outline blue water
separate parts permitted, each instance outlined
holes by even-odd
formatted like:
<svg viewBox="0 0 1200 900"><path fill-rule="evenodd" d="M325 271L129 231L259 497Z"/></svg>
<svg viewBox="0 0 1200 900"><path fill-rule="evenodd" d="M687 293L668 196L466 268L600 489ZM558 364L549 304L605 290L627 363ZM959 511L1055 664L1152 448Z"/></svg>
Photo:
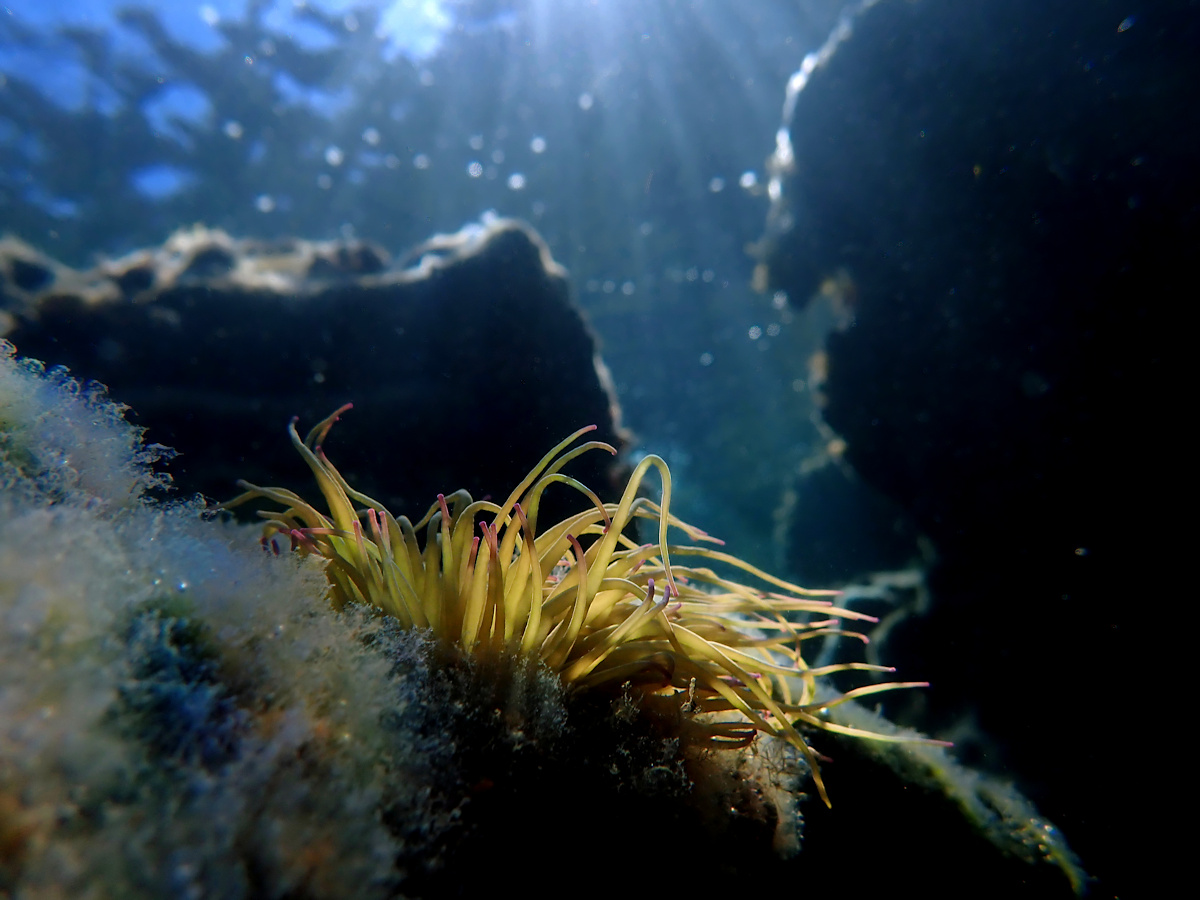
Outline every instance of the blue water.
<svg viewBox="0 0 1200 900"><path fill-rule="evenodd" d="M6 228L70 265L159 243L177 226L201 221L239 236L362 237L398 253L438 231L455 231L488 210L530 221L570 272L577 297L599 333L629 424L648 449L666 455L681 477L683 512L728 537L738 537L744 552L769 566L772 514L783 484L814 442L802 362L821 334L749 288L754 263L744 248L761 235L766 209L764 165L780 123L785 83L804 54L822 43L842 8L837 2L755 4L607 2L458 3L406 0L390 3L161 3L131 7L121 2L30 2L9 4L0 16L0 187Z"/></svg>

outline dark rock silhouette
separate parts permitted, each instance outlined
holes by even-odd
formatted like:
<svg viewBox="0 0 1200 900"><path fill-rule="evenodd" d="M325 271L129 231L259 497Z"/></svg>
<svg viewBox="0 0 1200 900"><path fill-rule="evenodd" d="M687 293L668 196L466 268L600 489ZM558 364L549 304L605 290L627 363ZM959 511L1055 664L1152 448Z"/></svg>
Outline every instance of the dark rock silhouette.
<svg viewBox="0 0 1200 900"><path fill-rule="evenodd" d="M257 242L201 229L179 232L160 249L139 252L83 273L65 268L12 240L0 247L1 293L11 320L5 336L23 353L107 385L114 397L132 406L149 439L180 451L171 468L180 491L227 499L237 492L236 479L287 486L304 495L312 494L311 476L287 440L285 427L294 414L303 432L347 401L355 405L331 433L325 448L349 481L401 514L420 516L442 494L466 487L475 497L505 497L550 447L580 426L597 424L596 437L623 448L626 439L594 336L571 300L565 276L531 228L502 219L433 240L415 251L411 268L390 267L386 252L363 243ZM612 496L613 458L593 452L574 463L571 472L603 496Z"/></svg>
<svg viewBox="0 0 1200 900"><path fill-rule="evenodd" d="M1140 789L1104 790L1114 761L1100 736L1133 691L1102 674L1109 665L1140 671L1127 631L1132 597L1146 603L1154 593L1171 471L1149 460L1159 424L1170 421L1161 303L1193 293L1190 260L1200 242L1200 127L1194 109L1200 17L1194 3L1165 3L1136 12L1109 2L963 4L925 0L880 3L861 16L852 36L799 94L790 128L795 161L776 166L782 189L761 248L770 284L801 302L823 277L845 270L854 325L829 337L824 419L846 442L845 458L865 481L900 503L936 545L932 614L893 635L888 658L934 683L930 724L974 711L984 732L997 738L987 762L1020 773L1047 815L1061 822L1087 864L1110 877L1104 889L1120 893L1134 876L1119 820L1139 818L1124 799Z"/></svg>

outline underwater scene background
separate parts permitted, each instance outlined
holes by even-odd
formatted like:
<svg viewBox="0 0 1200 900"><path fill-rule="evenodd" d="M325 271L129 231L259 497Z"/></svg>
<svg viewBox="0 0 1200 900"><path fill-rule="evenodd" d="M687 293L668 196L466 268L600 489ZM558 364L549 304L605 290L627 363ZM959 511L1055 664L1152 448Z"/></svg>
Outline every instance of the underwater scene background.
<svg viewBox="0 0 1200 900"><path fill-rule="evenodd" d="M735 887L750 879L819 897L917 889L927 896L1157 896L1174 834L1140 807L1173 770L1138 758L1165 692L1148 686L1170 521L1170 299L1192 295L1200 206L1198 2L871 0L216 0L206 3L33 0L0 6L0 706L0 896L456 896L498 886L506 869L535 897L639 873L627 890ZM293 415L303 433L349 402L326 447L348 484L413 522L459 487L497 505L556 443L587 424L619 453L583 455L563 470L612 506L640 462L657 455L669 466L671 511L748 565L810 588L837 590L869 644L824 634L804 665L883 664L924 687L840 705L790 746L770 729L733 749L714 749L683 679L664 718L637 678L673 668L656 657L613 694L573 690L566 665L497 672L353 604L330 613L314 532L267 535L242 508L212 520L243 479L315 498L310 468L287 441ZM953 741L954 749L863 742L836 729ZM542 524L577 512L579 492L547 490ZM822 703L868 682L834 670Z"/></svg>

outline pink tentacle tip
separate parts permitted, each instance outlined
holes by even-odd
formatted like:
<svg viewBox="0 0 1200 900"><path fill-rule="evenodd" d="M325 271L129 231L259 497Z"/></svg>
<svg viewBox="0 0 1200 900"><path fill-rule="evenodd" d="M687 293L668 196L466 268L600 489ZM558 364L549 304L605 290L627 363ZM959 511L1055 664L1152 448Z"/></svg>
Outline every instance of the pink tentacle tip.
<svg viewBox="0 0 1200 900"><path fill-rule="evenodd" d="M291 539L291 548L293 551L302 546L308 549L315 549L315 542L311 537L303 532L299 529L292 529L287 533Z"/></svg>
<svg viewBox="0 0 1200 900"><path fill-rule="evenodd" d="M487 543L492 552L493 557L498 557L499 551L497 531L490 526L488 522L480 522L480 528Z"/></svg>
<svg viewBox="0 0 1200 900"><path fill-rule="evenodd" d="M573 549L576 557L575 564L578 565L584 560L584 552L582 547L576 536L567 533L566 537Z"/></svg>

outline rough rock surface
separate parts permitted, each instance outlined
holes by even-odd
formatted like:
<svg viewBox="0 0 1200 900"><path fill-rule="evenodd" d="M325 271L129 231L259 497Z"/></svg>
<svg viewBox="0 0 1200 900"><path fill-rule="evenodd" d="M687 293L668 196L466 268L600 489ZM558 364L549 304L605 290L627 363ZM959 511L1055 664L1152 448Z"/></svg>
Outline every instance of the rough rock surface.
<svg viewBox="0 0 1200 900"><path fill-rule="evenodd" d="M845 441L845 458L867 483L899 502L935 544L939 561L931 573L933 612L906 633L900 628L885 655L908 675L933 681L931 701L943 724L970 712L999 743L986 748L990 763L1022 777L1045 813L1061 823L1085 862L1109 877L1105 890L1120 891L1134 876L1120 821L1138 822L1137 812L1097 787L1111 777L1112 757L1086 736L1131 700L1132 689L1094 681L1108 665L1138 672L1140 651L1122 639L1132 597L1152 597L1171 487L1171 466L1146 466L1145 428L1170 421L1167 341L1157 307L1168 297L1183 299L1200 233L1200 129L1194 109L1200 17L1195 3L1165 3L1138 11L1110 2L959 4L948 0L884 0L862 14L849 38L799 93L789 128L794 158L777 160L778 195L761 249L767 283L801 302L822 278L844 273L853 326L829 336L824 419Z"/></svg>
<svg viewBox="0 0 1200 900"><path fill-rule="evenodd" d="M288 442L284 426L296 414L302 433L346 401L355 406L332 431L325 448L351 484L402 514L421 516L438 494L466 488L477 498L508 493L551 446L582 425L597 424L595 437L621 447L626 439L595 337L572 301L564 272L532 229L515 221L493 220L433 238L393 264L384 251L362 242L255 242L200 228L178 232L163 245L77 272L9 238L0 245L0 332L23 353L109 386L111 395L134 408L149 440L180 451L171 468L180 491L225 499L237 492L237 478L315 494L310 475ZM592 452L576 462L571 472L603 496L611 495L612 458Z"/></svg>

